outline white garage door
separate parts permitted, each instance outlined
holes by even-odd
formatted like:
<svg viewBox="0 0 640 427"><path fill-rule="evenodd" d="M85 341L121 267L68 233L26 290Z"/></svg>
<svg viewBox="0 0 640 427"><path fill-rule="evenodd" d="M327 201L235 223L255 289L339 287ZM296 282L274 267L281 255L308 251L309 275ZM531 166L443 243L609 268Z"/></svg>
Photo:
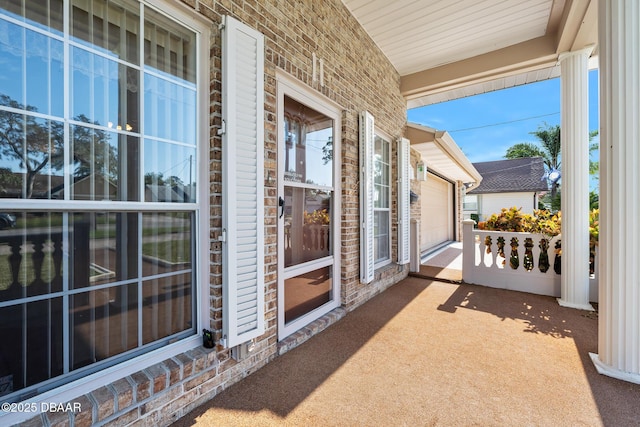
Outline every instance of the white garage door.
<svg viewBox="0 0 640 427"><path fill-rule="evenodd" d="M426 181L421 182L421 234L420 239L422 252L426 251L446 241L453 240L453 184L434 175L429 173Z"/></svg>

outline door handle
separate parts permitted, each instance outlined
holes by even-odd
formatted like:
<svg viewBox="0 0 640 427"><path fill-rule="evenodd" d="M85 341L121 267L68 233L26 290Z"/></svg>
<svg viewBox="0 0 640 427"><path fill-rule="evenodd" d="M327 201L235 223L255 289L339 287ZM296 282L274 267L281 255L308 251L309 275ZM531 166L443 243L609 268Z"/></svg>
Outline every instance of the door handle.
<svg viewBox="0 0 640 427"><path fill-rule="evenodd" d="M282 197L279 197L279 199L278 204L281 209L281 211L279 217L280 219L284 215L284 211L285 201Z"/></svg>

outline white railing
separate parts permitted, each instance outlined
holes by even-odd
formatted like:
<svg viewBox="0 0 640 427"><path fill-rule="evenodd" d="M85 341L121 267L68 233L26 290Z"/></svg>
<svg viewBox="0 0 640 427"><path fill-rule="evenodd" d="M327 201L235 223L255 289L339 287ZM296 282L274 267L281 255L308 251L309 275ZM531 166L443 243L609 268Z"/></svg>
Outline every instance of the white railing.
<svg viewBox="0 0 640 427"><path fill-rule="evenodd" d="M561 285L561 275L555 272L560 270L560 258L556 258L556 243L560 241L560 236L550 237L540 234L512 232L477 230L473 228L475 221L466 219L463 223L463 281L467 283L544 295L560 297ZM598 302L597 274L592 274L590 280L590 301Z"/></svg>

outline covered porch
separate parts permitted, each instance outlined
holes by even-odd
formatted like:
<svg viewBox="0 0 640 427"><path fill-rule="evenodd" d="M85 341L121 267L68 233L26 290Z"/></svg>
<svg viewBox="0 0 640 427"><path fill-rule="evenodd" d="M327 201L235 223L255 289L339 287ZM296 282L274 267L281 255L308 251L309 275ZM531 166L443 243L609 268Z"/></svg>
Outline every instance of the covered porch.
<svg viewBox="0 0 640 427"><path fill-rule="evenodd" d="M263 368L178 420L175 426L236 425L586 425L594 426L637 425L640 386L598 374L588 355L597 350L597 330L598 314L559 306L554 298L472 285L446 283L410 277L369 301L320 334L268 364Z"/></svg>
<svg viewBox="0 0 640 427"><path fill-rule="evenodd" d="M351 12L397 69L401 77L400 88L411 108L561 76L562 175L563 251L559 303L567 307L590 309L589 299L588 192L588 69L598 67L600 77L600 251L597 270L599 278L599 343L591 358L601 373L640 384L640 325L638 321L640 302L640 271L637 267L640 205L640 175L637 166L640 162L640 123L637 119L640 102L640 64L637 53L640 49L640 10L635 0L539 0L527 2L494 0L451 2L432 1L416 2L402 0L391 4L376 1L342 0Z"/></svg>

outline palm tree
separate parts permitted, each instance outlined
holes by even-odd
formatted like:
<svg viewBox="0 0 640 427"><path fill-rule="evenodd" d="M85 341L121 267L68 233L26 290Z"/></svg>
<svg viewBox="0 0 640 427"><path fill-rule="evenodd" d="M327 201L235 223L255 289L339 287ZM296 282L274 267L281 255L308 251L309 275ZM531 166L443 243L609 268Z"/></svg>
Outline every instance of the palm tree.
<svg viewBox="0 0 640 427"><path fill-rule="evenodd" d="M547 178L554 171L560 172L561 166L561 145L560 126L544 124L535 131L529 133L537 137L537 143L518 143L508 149L504 158L511 159L525 157L542 157L545 167ZM556 201L559 185L559 179L549 179L551 186L551 191L550 198L552 204L560 204ZM592 152L598 148L597 143L591 143L592 139L598 135L598 130L589 132L589 151ZM596 174L598 171L598 163L590 160L590 174Z"/></svg>
<svg viewBox="0 0 640 427"><path fill-rule="evenodd" d="M542 146L541 155L547 171L550 174L555 171L560 171L561 165L561 149L560 126L558 125L550 126L545 123L546 128L539 127L538 130L530 133L538 138ZM559 185L558 179L550 179L551 185L551 200L555 199Z"/></svg>

